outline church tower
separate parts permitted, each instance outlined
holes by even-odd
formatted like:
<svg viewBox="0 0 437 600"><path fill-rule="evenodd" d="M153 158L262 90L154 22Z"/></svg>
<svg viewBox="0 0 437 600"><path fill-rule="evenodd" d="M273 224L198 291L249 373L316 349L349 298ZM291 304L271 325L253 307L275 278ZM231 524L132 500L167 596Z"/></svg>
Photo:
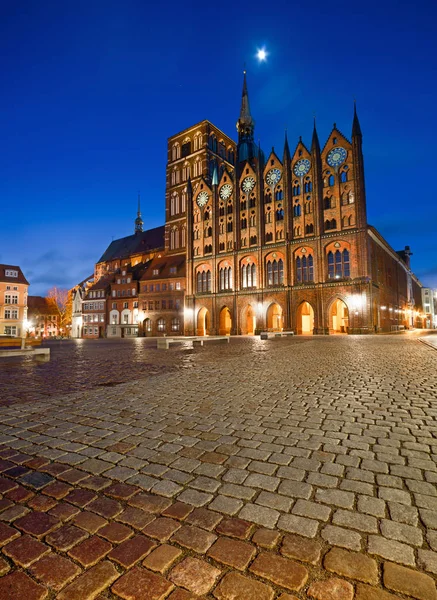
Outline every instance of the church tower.
<svg viewBox="0 0 437 600"><path fill-rule="evenodd" d="M140 201L140 195L138 192L138 206L137 217L135 220L135 234L143 232L143 222L141 214Z"/></svg>

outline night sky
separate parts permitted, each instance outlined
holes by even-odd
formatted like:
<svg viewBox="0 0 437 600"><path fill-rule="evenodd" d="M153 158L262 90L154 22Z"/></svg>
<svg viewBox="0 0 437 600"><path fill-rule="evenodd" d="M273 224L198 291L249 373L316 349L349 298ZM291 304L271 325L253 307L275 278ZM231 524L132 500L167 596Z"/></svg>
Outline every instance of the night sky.
<svg viewBox="0 0 437 600"><path fill-rule="evenodd" d="M149 2L145 0L101 1L1 0L0 53L1 68L0 109L1 160L0 165L0 263L20 265L31 284L31 295L44 295L52 285L70 288L93 272L94 265L112 240L133 233L139 189L145 229L164 224L166 138L206 118L235 139L244 67L246 63L251 109L256 122L255 134L267 155L273 145L281 157L286 127L292 152L300 136L310 146L314 112L322 147L334 123L350 139L355 97L362 129L366 174L368 222L377 228L396 251L409 244L413 252L412 267L424 285L437 288L437 200L435 190L435 147L437 126L437 3L429 0L416 4L391 0L360 2L291 2L287 0L272 2ZM266 46L268 61L260 64L255 57L258 48Z"/></svg>

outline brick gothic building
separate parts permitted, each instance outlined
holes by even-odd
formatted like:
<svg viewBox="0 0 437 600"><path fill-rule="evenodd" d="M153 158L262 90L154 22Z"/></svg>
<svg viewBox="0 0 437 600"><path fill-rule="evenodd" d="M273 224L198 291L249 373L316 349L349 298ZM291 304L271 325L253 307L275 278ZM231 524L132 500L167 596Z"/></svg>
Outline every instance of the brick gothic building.
<svg viewBox="0 0 437 600"><path fill-rule="evenodd" d="M322 148L319 142L315 124L310 148L300 139L292 154L286 137L281 159L273 150L267 158L254 141L254 121L251 114L245 74L241 110L237 124L238 140L237 144L206 120L170 138L168 148L166 209L166 247L169 253L186 253L185 334L251 334L260 330L293 329L298 333L362 333L403 328L414 324L414 307L420 307L420 283L410 270L409 248L397 254L367 221L362 135L357 113L354 109L351 141L335 125Z"/></svg>
<svg viewBox="0 0 437 600"><path fill-rule="evenodd" d="M106 318L96 316L111 335L118 335L124 323L130 335L197 334L253 334L262 330L294 329L297 334L360 333L395 330L419 324L418 313L421 309L421 285L410 269L410 250L395 252L367 220L362 135L357 113L354 109L351 141L335 126L322 148L314 125L310 148L300 139L292 154L286 137L281 158L273 151L266 157L254 140L254 121L251 114L245 74L236 143L207 120L168 138L165 227L143 232L140 208L135 225L135 235L113 241L95 267L95 287L107 289ZM130 298L121 298L120 275L123 271L135 285ZM129 274L136 265L140 268L136 277ZM101 334L93 323L92 335ZM89 288L88 297L98 291ZM119 295L124 305L117 305Z"/></svg>

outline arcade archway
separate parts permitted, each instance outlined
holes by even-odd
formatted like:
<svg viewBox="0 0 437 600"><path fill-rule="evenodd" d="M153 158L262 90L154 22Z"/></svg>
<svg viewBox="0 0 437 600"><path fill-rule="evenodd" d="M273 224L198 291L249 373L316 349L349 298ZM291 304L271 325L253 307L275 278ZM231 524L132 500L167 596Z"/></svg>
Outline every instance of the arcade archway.
<svg viewBox="0 0 437 600"><path fill-rule="evenodd" d="M202 336L209 335L210 331L210 315L208 310L203 306L198 313L197 320L197 324L196 335Z"/></svg>
<svg viewBox="0 0 437 600"><path fill-rule="evenodd" d="M256 328L256 314L254 308L249 304L243 311L242 315L241 332L244 335L254 335Z"/></svg>
<svg viewBox="0 0 437 600"><path fill-rule="evenodd" d="M272 303L269 307L267 311L267 327L268 331L283 331L283 312L281 307L276 303Z"/></svg>
<svg viewBox="0 0 437 600"><path fill-rule="evenodd" d="M335 334L344 334L348 333L349 321L349 313L348 308L344 301L337 299L332 303L329 314L330 329L330 333Z"/></svg>
<svg viewBox="0 0 437 600"><path fill-rule="evenodd" d="M230 311L228 307L223 307L220 313L219 320L219 335L230 335L232 327L232 320Z"/></svg>
<svg viewBox="0 0 437 600"><path fill-rule="evenodd" d="M312 307L307 301L302 302L298 308L297 315L297 334L306 335L312 335L314 328L314 311Z"/></svg>

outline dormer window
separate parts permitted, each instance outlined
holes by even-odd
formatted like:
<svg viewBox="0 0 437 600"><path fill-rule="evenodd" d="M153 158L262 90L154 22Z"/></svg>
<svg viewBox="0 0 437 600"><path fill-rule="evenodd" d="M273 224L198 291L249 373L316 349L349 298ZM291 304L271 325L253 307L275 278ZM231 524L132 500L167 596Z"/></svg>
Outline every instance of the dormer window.
<svg viewBox="0 0 437 600"><path fill-rule="evenodd" d="M122 275L126 275L126 271L124 269L122 272Z"/></svg>
<svg viewBox="0 0 437 600"><path fill-rule="evenodd" d="M155 275L159 275L159 269L153 269L152 274Z"/></svg>
<svg viewBox="0 0 437 600"><path fill-rule="evenodd" d="M18 277L18 271L14 270L10 270L6 269L5 272L5 276L12 277Z"/></svg>
<svg viewBox="0 0 437 600"><path fill-rule="evenodd" d="M177 270L177 269L174 265L172 268L171 266L169 270L170 274L176 274Z"/></svg>

